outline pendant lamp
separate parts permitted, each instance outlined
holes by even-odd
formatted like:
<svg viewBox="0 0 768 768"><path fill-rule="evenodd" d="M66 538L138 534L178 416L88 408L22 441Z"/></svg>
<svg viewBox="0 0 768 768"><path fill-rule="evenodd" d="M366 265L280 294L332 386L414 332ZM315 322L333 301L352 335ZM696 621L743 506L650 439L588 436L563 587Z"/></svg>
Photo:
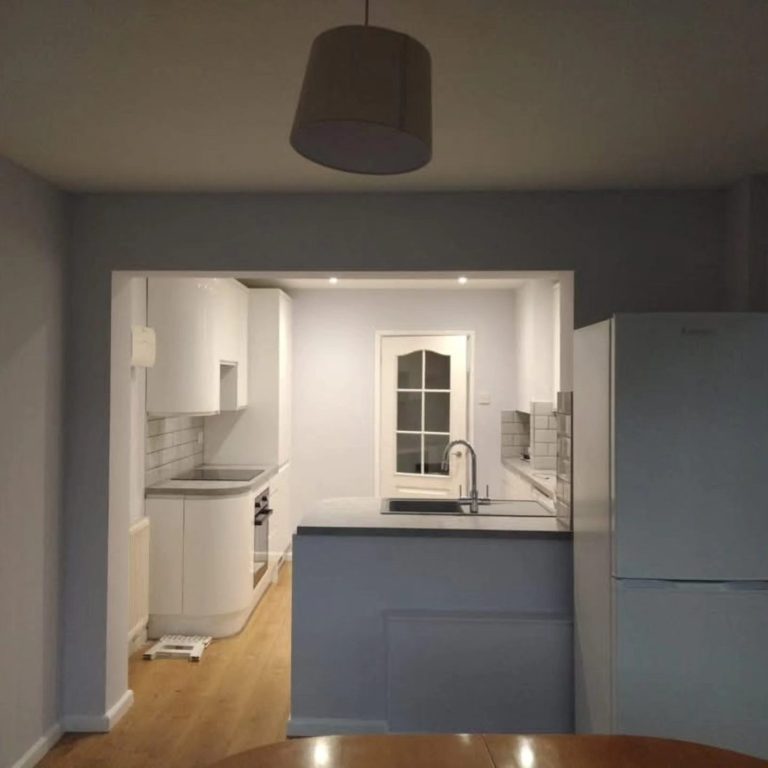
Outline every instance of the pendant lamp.
<svg viewBox="0 0 768 768"><path fill-rule="evenodd" d="M431 158L431 65L429 52L421 43L406 34L368 24L368 0L365 2L365 25L348 25L330 29L317 36L312 45L290 139L292 147L304 157L326 167L354 173L380 175L406 173L426 165Z"/></svg>

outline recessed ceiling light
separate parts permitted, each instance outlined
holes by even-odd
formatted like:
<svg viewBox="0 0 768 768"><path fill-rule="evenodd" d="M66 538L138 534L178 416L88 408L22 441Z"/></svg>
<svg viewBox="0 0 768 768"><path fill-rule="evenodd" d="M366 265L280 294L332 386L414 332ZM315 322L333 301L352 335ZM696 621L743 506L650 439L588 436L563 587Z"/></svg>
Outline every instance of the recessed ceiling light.
<svg viewBox="0 0 768 768"><path fill-rule="evenodd" d="M462 275L457 278L458 283L462 285L463 285L467 284L468 280L468 278L467 277Z"/></svg>
<svg viewBox="0 0 768 768"><path fill-rule="evenodd" d="M328 278L328 282L332 285L336 285L338 283L338 279L336 276L332 276Z"/></svg>

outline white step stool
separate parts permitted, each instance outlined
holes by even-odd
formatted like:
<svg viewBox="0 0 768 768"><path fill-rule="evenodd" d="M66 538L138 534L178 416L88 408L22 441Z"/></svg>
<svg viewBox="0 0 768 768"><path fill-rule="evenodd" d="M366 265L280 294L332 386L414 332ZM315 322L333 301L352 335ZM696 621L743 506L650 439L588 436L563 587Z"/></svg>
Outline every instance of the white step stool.
<svg viewBox="0 0 768 768"><path fill-rule="evenodd" d="M182 658L187 657L189 661L200 662L203 651L211 642L212 638L208 636L165 635L142 655L145 660L153 660L158 657L167 658Z"/></svg>

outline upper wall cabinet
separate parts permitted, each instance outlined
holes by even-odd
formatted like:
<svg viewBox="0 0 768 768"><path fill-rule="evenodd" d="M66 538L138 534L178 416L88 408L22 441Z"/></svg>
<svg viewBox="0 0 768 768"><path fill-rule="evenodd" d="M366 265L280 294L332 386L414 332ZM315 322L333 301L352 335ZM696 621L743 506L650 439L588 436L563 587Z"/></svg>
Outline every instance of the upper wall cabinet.
<svg viewBox="0 0 768 768"><path fill-rule="evenodd" d="M250 370L248 386L248 407L244 412L225 418L205 420L205 459L207 463L266 464L284 465L290 458L291 414L291 300L282 290L265 288L249 290L248 362Z"/></svg>
<svg viewBox="0 0 768 768"><path fill-rule="evenodd" d="M148 279L148 324L155 329L157 341L156 365L147 371L147 411L153 414L208 414L243 408L247 403L248 290L234 279L172 277L153 277Z"/></svg>
<svg viewBox="0 0 768 768"><path fill-rule="evenodd" d="M221 411L238 410L244 408L248 401L248 289L236 280L230 279L215 279L215 325L217 336L216 342L220 367L221 399Z"/></svg>

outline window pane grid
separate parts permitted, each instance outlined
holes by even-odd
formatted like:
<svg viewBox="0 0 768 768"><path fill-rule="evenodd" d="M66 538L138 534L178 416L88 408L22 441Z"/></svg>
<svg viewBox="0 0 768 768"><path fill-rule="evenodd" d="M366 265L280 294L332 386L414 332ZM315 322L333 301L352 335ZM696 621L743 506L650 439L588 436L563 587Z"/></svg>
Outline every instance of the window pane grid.
<svg viewBox="0 0 768 768"><path fill-rule="evenodd" d="M399 358L396 392L398 405L396 433L397 474L418 476L448 474L442 470L439 453L449 440L450 432L433 428L437 425L450 427L449 411L451 389L441 387L450 380L450 357L420 349L420 353L410 353ZM420 421L420 430L399 428L414 425L415 421ZM432 395L430 411L427 415L427 395ZM445 400L435 400L434 395L445 395ZM428 366L432 381L427 386ZM426 429L428 417L433 429ZM420 387L413 386L420 377Z"/></svg>

